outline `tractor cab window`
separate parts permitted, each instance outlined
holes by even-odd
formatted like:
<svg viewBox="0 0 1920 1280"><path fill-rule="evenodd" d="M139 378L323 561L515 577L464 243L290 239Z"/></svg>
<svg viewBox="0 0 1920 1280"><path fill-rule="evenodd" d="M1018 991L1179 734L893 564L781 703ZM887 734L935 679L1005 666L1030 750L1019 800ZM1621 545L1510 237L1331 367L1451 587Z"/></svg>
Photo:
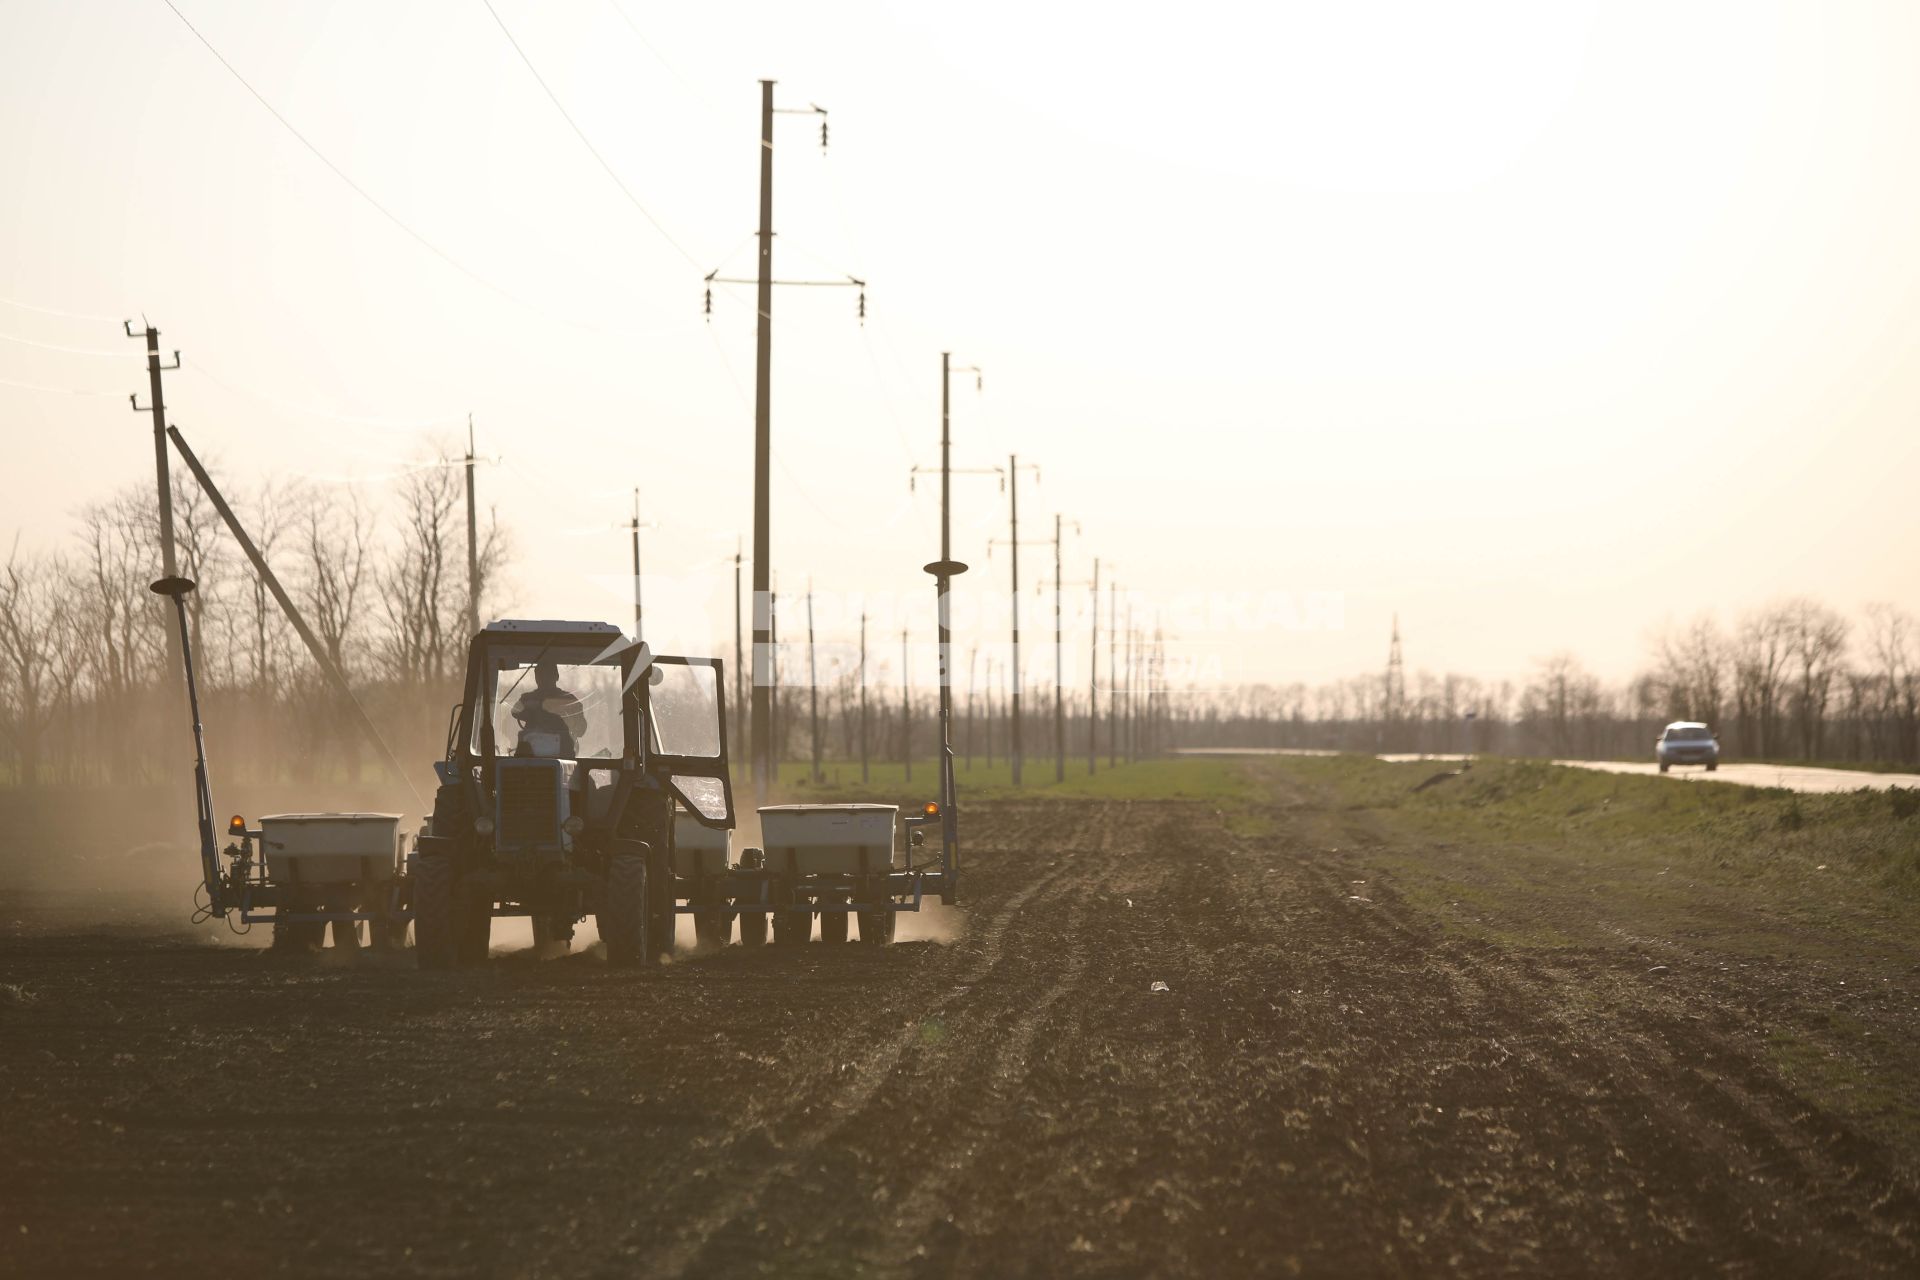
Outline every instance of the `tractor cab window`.
<svg viewBox="0 0 1920 1280"><path fill-rule="evenodd" d="M619 665L564 660L581 654L556 655L530 646L525 651L506 649L495 651L490 696L494 754L501 756L578 760L619 757L623 751L622 674Z"/></svg>
<svg viewBox="0 0 1920 1280"><path fill-rule="evenodd" d="M721 754L721 729L715 667L702 663L658 662L650 666L647 677L651 752L655 754L716 760Z"/></svg>

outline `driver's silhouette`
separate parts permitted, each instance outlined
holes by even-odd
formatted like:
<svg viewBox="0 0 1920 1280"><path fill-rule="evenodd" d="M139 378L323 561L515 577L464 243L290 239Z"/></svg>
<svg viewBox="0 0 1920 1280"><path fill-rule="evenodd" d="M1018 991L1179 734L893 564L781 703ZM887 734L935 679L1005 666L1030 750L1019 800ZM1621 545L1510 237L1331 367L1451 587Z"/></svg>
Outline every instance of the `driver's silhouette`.
<svg viewBox="0 0 1920 1280"><path fill-rule="evenodd" d="M535 667L535 688L522 695L513 707L512 714L521 726L516 755L576 757L579 739L585 734L587 723L583 705L575 695L559 686L557 664L542 660Z"/></svg>

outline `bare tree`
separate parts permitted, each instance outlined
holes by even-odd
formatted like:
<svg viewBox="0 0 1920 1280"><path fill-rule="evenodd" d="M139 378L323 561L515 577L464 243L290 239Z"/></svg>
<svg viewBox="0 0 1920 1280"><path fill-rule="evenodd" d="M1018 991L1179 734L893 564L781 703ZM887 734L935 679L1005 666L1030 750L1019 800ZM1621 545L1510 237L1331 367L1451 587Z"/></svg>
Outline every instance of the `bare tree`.
<svg viewBox="0 0 1920 1280"><path fill-rule="evenodd" d="M42 781L45 737L63 711L86 660L78 640L78 614L64 564L53 557L22 555L17 537L4 567L0 567L0 715L0 723L18 762L18 780L29 787Z"/></svg>
<svg viewBox="0 0 1920 1280"><path fill-rule="evenodd" d="M349 490L344 502L310 501L304 505L299 533L301 562L298 577L298 592L300 607L336 670L349 671L349 644L360 614L362 592L367 581L374 521L356 494Z"/></svg>
<svg viewBox="0 0 1920 1280"><path fill-rule="evenodd" d="M1783 609L1788 647L1799 678L1793 697L1794 716L1800 731L1802 757L1818 759L1834 677L1845 655L1850 624L1833 610L1805 597L1788 602Z"/></svg>
<svg viewBox="0 0 1920 1280"><path fill-rule="evenodd" d="M1920 754L1920 666L1916 662L1916 626L1913 616L1888 603L1869 603L1865 609L1869 655L1873 665L1873 711L1882 735L1876 751L1882 758L1913 760Z"/></svg>
<svg viewBox="0 0 1920 1280"><path fill-rule="evenodd" d="M455 514L462 501L459 479L450 468L433 468L412 472L401 485L398 500L399 541L386 568L378 574L377 585L385 627L381 648L388 675L401 683L437 682L444 678L451 638L460 630L457 616L465 605L454 565L465 565L454 530Z"/></svg>
<svg viewBox="0 0 1920 1280"><path fill-rule="evenodd" d="M1781 746L1780 733L1783 691L1792 651L1791 624L1786 608L1775 606L1747 614L1742 620L1734 649L1735 700L1741 725L1741 743L1744 753L1765 758L1777 754Z"/></svg>
<svg viewBox="0 0 1920 1280"><path fill-rule="evenodd" d="M228 607L223 595L229 553L220 515L188 471L176 470L172 476L173 522L179 572L196 583L196 590L185 596L192 647L197 656L213 658L203 640L208 614ZM152 577L160 574L156 563Z"/></svg>

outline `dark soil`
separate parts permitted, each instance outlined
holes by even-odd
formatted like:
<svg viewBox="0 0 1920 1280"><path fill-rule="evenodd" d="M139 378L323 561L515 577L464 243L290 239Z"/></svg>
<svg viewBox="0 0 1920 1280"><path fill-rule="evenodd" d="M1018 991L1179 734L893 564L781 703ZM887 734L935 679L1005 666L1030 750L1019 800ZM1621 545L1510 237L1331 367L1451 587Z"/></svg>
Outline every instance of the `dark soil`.
<svg viewBox="0 0 1920 1280"><path fill-rule="evenodd" d="M541 962L508 956L469 973L425 974L369 957L357 965L212 944L125 905L101 922L46 894L0 897L0 1276L256 1273L393 1276L1520 1274L1915 1274L1916 1187L1893 1153L1781 1083L1743 1010L1802 995L1762 965L1742 972L1739 989L1691 993L1603 951L1518 949L1448 935L1408 905L1379 871L1280 810L1269 836L1233 835L1203 803L1051 800L978 804L969 810L968 924L957 942L726 951L643 974L609 970L596 954Z"/></svg>

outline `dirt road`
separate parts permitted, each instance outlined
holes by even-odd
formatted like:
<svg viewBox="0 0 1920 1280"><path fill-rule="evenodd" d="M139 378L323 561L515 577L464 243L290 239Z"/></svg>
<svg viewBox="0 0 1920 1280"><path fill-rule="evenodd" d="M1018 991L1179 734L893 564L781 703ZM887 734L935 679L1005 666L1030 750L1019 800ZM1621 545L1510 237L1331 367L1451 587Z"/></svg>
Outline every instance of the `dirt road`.
<svg viewBox="0 0 1920 1280"><path fill-rule="evenodd" d="M1789 976L1760 967L1732 979L1666 984L1612 954L1513 952L1443 937L1368 864L1369 833L1348 814L1281 791L1259 835L1236 835L1204 804L1061 800L985 805L970 810L970 920L958 942L727 952L636 977L584 956L449 975L305 962L193 941L126 917L110 929L79 928L42 898L0 902L0 1275L206 1274L567 1276L1468 1274L1913 1274L1919 1200L1894 1155L1792 1093L1760 1061L1756 1010L1806 999Z"/></svg>

